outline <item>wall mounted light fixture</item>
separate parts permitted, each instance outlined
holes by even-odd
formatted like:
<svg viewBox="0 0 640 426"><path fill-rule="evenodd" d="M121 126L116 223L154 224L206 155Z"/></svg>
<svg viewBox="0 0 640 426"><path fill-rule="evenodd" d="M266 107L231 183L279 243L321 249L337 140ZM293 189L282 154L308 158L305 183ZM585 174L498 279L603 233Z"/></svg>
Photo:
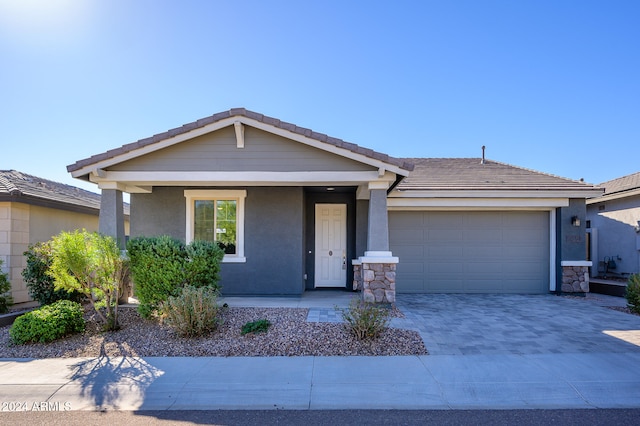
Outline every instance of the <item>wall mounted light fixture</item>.
<svg viewBox="0 0 640 426"><path fill-rule="evenodd" d="M580 220L578 216L572 216L571 221L572 226L579 227L580 225Z"/></svg>

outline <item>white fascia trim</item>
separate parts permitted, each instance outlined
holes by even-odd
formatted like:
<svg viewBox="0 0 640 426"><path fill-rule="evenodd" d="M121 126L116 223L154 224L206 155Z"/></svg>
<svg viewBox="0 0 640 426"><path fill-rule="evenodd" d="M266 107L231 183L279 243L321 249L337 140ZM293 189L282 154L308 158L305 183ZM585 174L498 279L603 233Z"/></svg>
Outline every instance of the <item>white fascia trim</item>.
<svg viewBox="0 0 640 426"><path fill-rule="evenodd" d="M281 136L287 139L294 140L319 149L375 167L376 171L381 168L407 177L410 172L392 164L378 160L326 143L301 135L255 120L242 116L232 116L206 126L136 149L108 159L91 164L71 172L72 177L78 177L86 175L98 169L104 169L116 164L169 147L178 143L204 135L232 125L237 122L274 134Z"/></svg>
<svg viewBox="0 0 640 426"><path fill-rule="evenodd" d="M563 207L569 206L569 199L563 198L516 198L512 199L502 198L387 198L387 205L389 210L411 210L452 208L450 209L485 208L491 208L544 209Z"/></svg>
<svg viewBox="0 0 640 426"><path fill-rule="evenodd" d="M237 117L229 117L218 122L199 128L190 131L176 136L129 151L120 155L97 162L86 166L71 173L73 177L83 176L97 169L103 169L113 165L126 161L166 148L184 141L198 137L206 134L232 125L237 119Z"/></svg>
<svg viewBox="0 0 640 426"><path fill-rule="evenodd" d="M469 190L395 190L389 195L394 198L588 198L592 196L600 194L601 190L564 190L560 189L556 190L497 190L467 189Z"/></svg>
<svg viewBox="0 0 640 426"><path fill-rule="evenodd" d="M130 193L141 193L148 194L153 192L153 187L149 185L132 185L121 182L107 181L98 183L98 189L117 189L123 192Z"/></svg>
<svg viewBox="0 0 640 426"><path fill-rule="evenodd" d="M184 195L186 199L186 235L185 240L187 244L193 241L194 233L193 225L194 219L194 199L233 199L237 200L236 212L237 218L237 225L236 229L237 235L237 244L236 248L237 252L234 256L225 254L222 263L245 263L246 259L244 251L244 227L246 190L185 190Z"/></svg>
<svg viewBox="0 0 640 426"><path fill-rule="evenodd" d="M108 181L109 182L104 182L98 185L99 189L104 190L116 190L124 192L129 192L128 190L128 186L120 182Z"/></svg>
<svg viewBox="0 0 640 426"><path fill-rule="evenodd" d="M589 267L593 266L591 261L561 261L561 266L567 266L569 267L574 266L585 267Z"/></svg>
<svg viewBox="0 0 640 426"><path fill-rule="evenodd" d="M587 205L599 203L613 200L636 196L640 195L640 189L630 191L626 191L608 195L604 195L599 197L587 199L586 202Z"/></svg>
<svg viewBox="0 0 640 426"><path fill-rule="evenodd" d="M93 176L92 181L101 185L107 185L107 182L119 182L131 186L150 186L154 185L177 186L185 185L208 186L215 184L265 186L278 185L311 184L355 185L365 182L380 181L377 171L355 171L271 172L258 171L242 172L234 172L222 171L218 172L160 171L145 172L141 171L108 171L104 178Z"/></svg>

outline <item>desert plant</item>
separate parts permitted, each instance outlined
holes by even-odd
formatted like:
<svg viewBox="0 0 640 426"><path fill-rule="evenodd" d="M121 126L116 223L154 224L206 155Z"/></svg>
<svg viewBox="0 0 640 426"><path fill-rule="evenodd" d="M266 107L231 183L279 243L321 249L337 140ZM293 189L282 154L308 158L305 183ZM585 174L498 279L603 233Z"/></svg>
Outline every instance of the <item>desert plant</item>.
<svg viewBox="0 0 640 426"><path fill-rule="evenodd" d="M54 278L55 288L78 292L86 296L94 308L105 330L115 330L119 328L118 321L118 306L119 292L122 287L123 278L126 274L126 264L114 238L93 232L81 231L77 230L73 232L63 232L52 238L52 246L53 260L48 273Z"/></svg>
<svg viewBox="0 0 640 426"><path fill-rule="evenodd" d="M19 345L31 342L38 342L43 343L55 340L69 334L83 331L85 327L85 322L83 316L83 308L79 303L66 300L61 300L34 310L20 316L15 320L9 331L11 342Z"/></svg>
<svg viewBox="0 0 640 426"><path fill-rule="evenodd" d="M354 298L350 303L349 307L345 309L335 307L340 312L346 327L351 334L359 340L372 339L376 338L387 328L390 318L390 312L387 308L368 302L363 301L358 298Z"/></svg>
<svg viewBox="0 0 640 426"><path fill-rule="evenodd" d="M168 236L158 237L137 237L129 241L127 246L136 295L140 303L139 308L141 315L147 318L151 316L168 297L179 295L183 287L189 285L196 287L207 287L218 288L220 264L225 252L215 243L206 241L194 241L186 246L178 240Z"/></svg>
<svg viewBox="0 0 640 426"><path fill-rule="evenodd" d="M270 321L266 319L260 319L255 321L245 323L242 327L241 334L244 335L250 333L257 333L266 332L271 325Z"/></svg>
<svg viewBox="0 0 640 426"><path fill-rule="evenodd" d="M183 288L179 296L169 296L167 301L162 303L161 307L165 320L178 334L188 337L199 336L209 332L215 330L220 323L219 314L220 309L217 304L218 292L216 288L210 287L196 287L188 285Z"/></svg>
<svg viewBox="0 0 640 426"><path fill-rule="evenodd" d="M56 291L53 277L48 274L52 261L51 241L37 243L29 246L27 251L23 253L26 259L26 266L22 272L22 276L26 284L29 291L29 295L41 305L47 305L59 300L70 300L80 302L83 297L80 293L74 291L70 292L61 289Z"/></svg>
<svg viewBox="0 0 640 426"><path fill-rule="evenodd" d="M10 294L11 286L10 282L8 278L7 274L3 273L2 270L3 261L0 259L0 313L5 313L9 311L9 307L12 303L12 298Z"/></svg>
<svg viewBox="0 0 640 426"><path fill-rule="evenodd" d="M626 290L626 294L627 304L630 310L636 313L640 314L640 274L632 274L628 279Z"/></svg>

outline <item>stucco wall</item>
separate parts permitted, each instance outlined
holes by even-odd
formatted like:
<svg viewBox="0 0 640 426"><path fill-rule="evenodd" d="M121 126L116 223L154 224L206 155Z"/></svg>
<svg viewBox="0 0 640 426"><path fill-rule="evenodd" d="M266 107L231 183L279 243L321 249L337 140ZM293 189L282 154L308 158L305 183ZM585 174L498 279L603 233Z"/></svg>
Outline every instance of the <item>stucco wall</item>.
<svg viewBox="0 0 640 426"><path fill-rule="evenodd" d="M3 272L8 273L12 288L12 296L15 303L23 303L31 300L25 283L22 277L22 271L26 266L26 260L23 254L28 248L29 244L48 240L62 231L71 231L84 228L90 231L98 231L98 216L94 215L74 212L19 203L8 203L0 203L0 259L4 261Z"/></svg>
<svg viewBox="0 0 640 426"><path fill-rule="evenodd" d="M369 204L369 200L357 200L356 205L356 251L355 258L365 255L364 254L367 249L368 217Z"/></svg>
<svg viewBox="0 0 640 426"><path fill-rule="evenodd" d="M558 261L583 261L587 259L586 248L586 207L584 199L569 199L569 206L558 209L557 220L557 242L560 248L557 253L559 254ZM580 226L572 226L572 216L577 216L580 220Z"/></svg>
<svg viewBox="0 0 640 426"><path fill-rule="evenodd" d="M245 263L222 263L221 278L222 291L224 295L259 294L302 294L304 286L303 273L303 188L271 187L247 188L247 195L245 201ZM184 241L186 236L186 202L183 187L155 188L151 194L131 194L131 236L146 236L169 235Z"/></svg>
<svg viewBox="0 0 640 426"><path fill-rule="evenodd" d="M20 203L5 202L7 203L0 203L0 258L3 262L1 273L7 273L11 286L11 294L15 303L25 302L29 300L29 295L21 275L22 270L26 264L22 253L28 248L29 240L29 234L30 206Z"/></svg>
<svg viewBox="0 0 640 426"><path fill-rule="evenodd" d="M334 154L270 133L245 125L245 147L238 149L233 125L164 149L109 167L108 170L121 171L189 171L193 170L208 171L321 171L366 171L375 170L374 167Z"/></svg>
<svg viewBox="0 0 640 426"><path fill-rule="evenodd" d="M85 229L89 231L97 231L99 218L97 215L91 215L78 213L35 206L30 206L30 213L31 219L29 223L29 242L32 243L48 240L62 231L72 231L78 229Z"/></svg>
<svg viewBox="0 0 640 426"><path fill-rule="evenodd" d="M623 199L613 200L591 204L587 208L587 217L591 224L591 229L597 229L597 238L594 262L601 262L608 257L613 257L617 268L612 272L629 274L640 272L640 234L634 231L640 219L640 195Z"/></svg>
<svg viewBox="0 0 640 426"><path fill-rule="evenodd" d="M184 241L186 233L186 203L184 195L184 188L180 187L154 187L153 192L149 194L131 194L130 199L130 209L131 237L168 235Z"/></svg>

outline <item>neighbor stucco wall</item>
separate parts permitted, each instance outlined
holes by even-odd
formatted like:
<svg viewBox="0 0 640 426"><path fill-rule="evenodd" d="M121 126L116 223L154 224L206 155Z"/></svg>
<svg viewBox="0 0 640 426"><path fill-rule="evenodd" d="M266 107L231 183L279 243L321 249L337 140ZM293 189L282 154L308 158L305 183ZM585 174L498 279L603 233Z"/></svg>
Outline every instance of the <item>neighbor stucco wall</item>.
<svg viewBox="0 0 640 426"><path fill-rule="evenodd" d="M22 272L26 265L26 259L23 254L28 248L30 244L47 241L62 231L71 231L84 228L90 231L97 231L98 225L98 216L94 215L12 202L0 203L0 259L4 261L3 272L8 273L12 288L12 296L15 303L23 303L31 300L25 283L22 277Z"/></svg>
<svg viewBox="0 0 640 426"><path fill-rule="evenodd" d="M25 265L23 253L28 248L29 240L29 234L30 206L20 203L4 202L0 204L0 258L3 262L1 273L7 273L11 286L11 295L16 303L26 302L30 299L25 284L22 278L21 273Z"/></svg>
<svg viewBox="0 0 640 426"><path fill-rule="evenodd" d="M591 204L587 208L587 217L591 224L591 229L597 229L597 239L594 262L601 262L608 257L613 257L617 266L613 272L620 274L640 273L640 234L634 231L640 219L640 195L637 196Z"/></svg>
<svg viewBox="0 0 640 426"><path fill-rule="evenodd" d="M292 295L303 293L303 240L303 189L284 187L256 187L247 189L245 201L245 251L246 263L223 263L221 270L222 293L226 295L259 294L269 295L282 294ZM156 187L151 194L132 194L130 202L131 206L131 236L146 236L169 235L182 241L186 240L186 200L184 196L185 187ZM198 188L202 189L221 189L219 188Z"/></svg>
<svg viewBox="0 0 640 426"><path fill-rule="evenodd" d="M62 231L69 231L85 229L88 231L97 231L99 217L95 215L84 214L54 209L35 206L30 206L29 237L29 242L34 243L48 240Z"/></svg>

